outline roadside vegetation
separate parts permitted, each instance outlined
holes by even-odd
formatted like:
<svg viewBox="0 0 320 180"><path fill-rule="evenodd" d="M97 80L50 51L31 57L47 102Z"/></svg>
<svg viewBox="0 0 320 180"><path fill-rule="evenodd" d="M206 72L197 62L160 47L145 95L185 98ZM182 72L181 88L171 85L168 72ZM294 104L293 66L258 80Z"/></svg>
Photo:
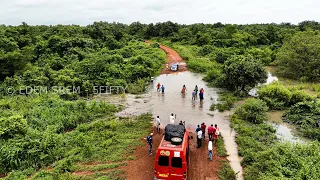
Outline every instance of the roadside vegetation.
<svg viewBox="0 0 320 180"><path fill-rule="evenodd" d="M150 125L151 115L142 115L137 117L117 119L113 114L119 109L113 105L102 102L89 102L81 100L73 101L67 101L60 99L58 95L51 94L40 96L31 97L19 96L7 97L0 101L0 125L1 129L0 134L0 174L10 172L6 179L24 179L29 175L33 174L39 169L44 169L36 173L33 179L50 178L62 178L68 176L72 172L80 171L84 169L80 164L93 162L101 164L92 168L84 168L93 172L91 180L107 174L114 179L122 176L122 172L111 175L114 171L102 172L102 170L113 169L117 167L127 165L123 162L130 159L130 155L141 142L136 140L146 134ZM53 167L51 171L46 170L47 166Z"/></svg>

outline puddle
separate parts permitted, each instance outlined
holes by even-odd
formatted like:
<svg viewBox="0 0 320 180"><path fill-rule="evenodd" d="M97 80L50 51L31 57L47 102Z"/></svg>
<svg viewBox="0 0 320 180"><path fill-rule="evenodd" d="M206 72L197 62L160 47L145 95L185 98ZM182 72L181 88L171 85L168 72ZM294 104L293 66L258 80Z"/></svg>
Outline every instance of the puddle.
<svg viewBox="0 0 320 180"><path fill-rule="evenodd" d="M169 117L171 113L175 114L177 118L175 122L177 124L181 121L185 121L186 127L194 131L195 131L197 125L204 122L208 125L213 124L217 124L224 138L226 150L229 155L227 158L230 162L232 169L236 172L240 172L238 175L238 179L243 179L242 174L242 168L240 164L241 159L238 155L237 145L235 142L235 132L230 126L229 117L231 113L228 111L221 113L217 111L208 111L213 102L217 102L219 89L217 88L211 88L207 87L204 81L202 81L203 76L189 72L179 72L171 74L164 74L154 78L154 81L150 83L146 94L141 95L142 98L135 99L136 95L126 94L126 101L121 102L121 98L118 96L101 96L96 99L103 99L110 102L120 104L127 107L116 115L121 116L125 116L136 115L144 113L152 113L154 117L160 116L162 129L169 121ZM200 102L199 99L192 101L192 92L194 88L196 84L199 89L204 87L204 101ZM156 85L159 83L165 85L165 94L156 91ZM183 85L186 85L187 90L185 96L180 94Z"/></svg>
<svg viewBox="0 0 320 180"><path fill-rule="evenodd" d="M310 141L309 139L298 136L297 133L296 128L292 125L283 121L282 118L284 111L273 111L267 113L268 117L268 123L272 125L276 130L276 135L280 141L286 142L299 143L306 143Z"/></svg>

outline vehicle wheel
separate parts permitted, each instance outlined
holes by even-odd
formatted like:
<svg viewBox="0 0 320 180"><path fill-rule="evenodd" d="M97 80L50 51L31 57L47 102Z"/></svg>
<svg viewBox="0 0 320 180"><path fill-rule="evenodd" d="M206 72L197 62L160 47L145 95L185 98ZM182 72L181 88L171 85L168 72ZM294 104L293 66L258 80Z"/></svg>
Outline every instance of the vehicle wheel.
<svg viewBox="0 0 320 180"><path fill-rule="evenodd" d="M171 143L175 145L179 145L182 144L182 138L177 137L173 137L172 139L171 137Z"/></svg>

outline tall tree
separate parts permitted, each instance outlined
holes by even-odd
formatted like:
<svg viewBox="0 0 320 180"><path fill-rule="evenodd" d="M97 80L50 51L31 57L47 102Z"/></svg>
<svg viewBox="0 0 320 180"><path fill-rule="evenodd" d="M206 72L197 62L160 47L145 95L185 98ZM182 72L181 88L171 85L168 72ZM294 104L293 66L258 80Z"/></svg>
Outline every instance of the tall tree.
<svg viewBox="0 0 320 180"><path fill-rule="evenodd" d="M277 62L276 60L278 66L277 70L279 74L285 77L310 81L315 81L320 82L320 35L313 31L306 31L304 32L299 32L294 35L290 40L286 41L280 49L277 55Z"/></svg>

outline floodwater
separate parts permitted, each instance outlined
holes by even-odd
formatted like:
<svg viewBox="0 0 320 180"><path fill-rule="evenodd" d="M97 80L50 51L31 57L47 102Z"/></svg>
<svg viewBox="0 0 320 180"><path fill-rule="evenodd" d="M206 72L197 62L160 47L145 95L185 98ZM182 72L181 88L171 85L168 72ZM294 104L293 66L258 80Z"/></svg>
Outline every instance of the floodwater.
<svg viewBox="0 0 320 180"><path fill-rule="evenodd" d="M208 126L211 124L217 124L225 141L225 147L229 156L227 157L233 170L238 174L238 179L243 179L242 174L241 159L238 155L237 145L235 142L235 131L230 126L229 117L231 113L227 111L222 113L217 111L208 111L213 102L217 102L219 89L207 87L201 75L186 71L172 74L164 74L155 78L154 82L149 84L147 93L142 95L126 95L126 100L122 99L118 96L97 97L97 99L103 99L110 102L124 105L126 108L116 115L123 116L137 115L143 113L150 113L155 117L160 116L162 129L169 121L169 117L172 112L176 117L176 125L181 121L185 121L186 127L191 130L193 136L195 136L194 132L197 125L199 125L203 122ZM192 99L192 92L195 87L196 84L199 90L204 87L204 99L201 103L197 98L194 102ZM158 82L165 86L165 93L157 92L156 87ZM183 85L186 85L187 91L184 96L180 93Z"/></svg>
<svg viewBox="0 0 320 180"><path fill-rule="evenodd" d="M267 84L269 84L275 81L278 81L278 78L277 77L272 75L271 72L268 71L267 74L267 79L265 83L262 85ZM257 92L257 88L254 88L250 90L248 94L251 96L256 97L258 95ZM258 86L261 86L261 84L258 84Z"/></svg>
<svg viewBox="0 0 320 180"><path fill-rule="evenodd" d="M276 134L278 138L280 141L296 143L305 143L309 141L308 139L304 138L298 136L294 126L290 125L290 124L283 121L282 118L284 111L271 111L273 112L268 112L268 123L272 125L276 130ZM274 77L270 71L268 71L267 74L268 76L265 84L269 84L275 81L278 81L278 79L275 75ZM253 96L257 96L257 88L253 88L249 93L249 95Z"/></svg>
<svg viewBox="0 0 320 180"><path fill-rule="evenodd" d="M279 140L283 142L289 142L302 144L306 143L310 141L309 139L298 136L297 133L296 128L292 125L283 121L282 118L284 111L270 111L272 112L268 112L268 123L272 125L276 130L276 134Z"/></svg>

